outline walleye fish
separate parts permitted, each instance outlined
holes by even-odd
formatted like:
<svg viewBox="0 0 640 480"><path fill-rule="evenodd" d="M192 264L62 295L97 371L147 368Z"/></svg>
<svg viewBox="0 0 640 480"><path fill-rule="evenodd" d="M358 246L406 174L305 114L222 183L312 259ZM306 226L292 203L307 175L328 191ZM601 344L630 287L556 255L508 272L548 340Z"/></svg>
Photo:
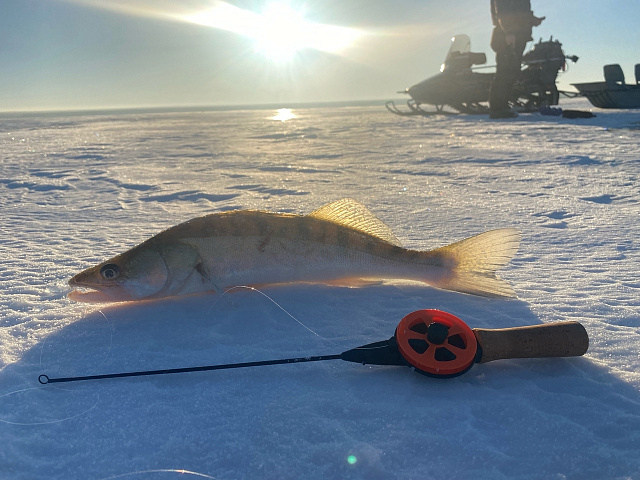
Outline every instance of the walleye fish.
<svg viewBox="0 0 640 480"><path fill-rule="evenodd" d="M227 288L242 285L254 286L295 282L358 285L368 281L387 279L417 280L438 288L489 297L511 297L515 295L510 286L495 275L495 271L507 264L517 251L520 240L519 231L510 228L494 230L430 251L418 251L404 248L388 227L359 202L346 198L326 205L307 215L274 213L263 211L240 210L213 214L193 219L168 229L123 253L76 275L68 283L77 289L69 293L69 298L76 301L97 303L153 299L211 291L222 291Z"/></svg>

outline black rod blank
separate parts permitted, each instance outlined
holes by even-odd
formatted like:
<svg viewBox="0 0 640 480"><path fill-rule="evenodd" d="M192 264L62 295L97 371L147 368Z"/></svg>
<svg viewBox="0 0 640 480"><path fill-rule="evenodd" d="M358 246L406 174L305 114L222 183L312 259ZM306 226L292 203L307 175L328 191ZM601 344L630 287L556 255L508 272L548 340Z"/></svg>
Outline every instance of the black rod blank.
<svg viewBox="0 0 640 480"><path fill-rule="evenodd" d="M325 355L272 360L226 364L168 369L142 371L94 375L86 376L51 378L44 374L40 375L38 378L39 383L45 385L51 383L65 383L78 381L120 378L172 374L240 368L263 366L295 363L312 362L330 360L341 359L341 354L335 354L333 355Z"/></svg>

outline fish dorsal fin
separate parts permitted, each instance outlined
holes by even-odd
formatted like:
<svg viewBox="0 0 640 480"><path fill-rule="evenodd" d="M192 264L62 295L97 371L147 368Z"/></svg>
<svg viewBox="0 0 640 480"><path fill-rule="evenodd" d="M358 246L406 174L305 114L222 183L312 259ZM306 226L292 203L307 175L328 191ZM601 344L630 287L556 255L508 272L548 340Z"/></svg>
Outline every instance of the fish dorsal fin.
<svg viewBox="0 0 640 480"><path fill-rule="evenodd" d="M401 245L399 241L388 226L381 221L362 204L351 198L344 198L328 204L310 213L308 216L342 225L379 238L393 245L397 246Z"/></svg>

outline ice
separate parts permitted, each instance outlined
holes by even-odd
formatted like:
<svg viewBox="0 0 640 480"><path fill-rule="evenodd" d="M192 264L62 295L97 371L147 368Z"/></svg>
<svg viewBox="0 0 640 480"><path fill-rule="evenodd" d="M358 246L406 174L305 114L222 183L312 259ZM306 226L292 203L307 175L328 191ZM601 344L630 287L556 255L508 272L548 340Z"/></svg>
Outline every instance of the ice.
<svg viewBox="0 0 640 480"><path fill-rule="evenodd" d="M527 114L505 122L475 116L393 117L381 104L372 106L292 109L296 117L285 121L273 120L274 110L22 115L0 117L0 441L0 477L10 479L208 478L237 479L349 478L354 479L640 479L640 336L638 111L598 111L592 119L567 119ZM409 248L432 249L493 228L516 227L524 234L519 254L500 274L516 289L518 300L491 300L404 283L385 283L358 288L312 285L293 285L128 304L86 305L68 301L66 280L79 271L123 251L166 228L196 216L239 208L305 213L344 196L365 203ZM403 367L364 366L340 361L41 386L38 375L71 376L339 353L362 344L390 338L402 316L422 308L437 308L456 314L472 327L497 328L574 320L584 324L592 342L584 358L504 361L476 365L462 377L446 380L428 378ZM571 100L564 107L589 109L582 100Z"/></svg>

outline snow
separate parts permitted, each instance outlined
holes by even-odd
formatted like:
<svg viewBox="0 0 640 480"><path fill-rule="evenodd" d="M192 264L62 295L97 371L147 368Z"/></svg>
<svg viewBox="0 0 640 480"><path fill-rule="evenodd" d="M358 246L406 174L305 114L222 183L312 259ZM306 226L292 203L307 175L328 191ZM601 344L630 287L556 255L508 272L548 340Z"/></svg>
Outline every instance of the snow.
<svg viewBox="0 0 640 480"><path fill-rule="evenodd" d="M278 122L268 110L78 114L4 115L0 120L0 442L0 477L8 479L113 479L117 478L314 479L640 479L640 394L639 163L640 112L595 110L596 118L573 120L529 114L501 122L473 116L400 118L377 106L293 109L297 118ZM310 285L293 285L128 304L88 305L69 301L67 281L76 272L123 251L170 226L203 214L239 208L305 213L341 197L352 197L367 205L410 248L431 249L492 228L517 227L524 234L519 254L500 274L517 290L517 300L491 300L404 283L387 283L359 288ZM438 308L456 314L472 327L501 328L573 320L584 324L592 342L585 358L510 360L476 365L465 375L449 380L430 379L403 367L366 366L334 361L153 377L39 385L38 375L71 376L339 353L359 345L389 338L403 315L424 308ZM590 108L580 99L562 103L562 107Z"/></svg>

